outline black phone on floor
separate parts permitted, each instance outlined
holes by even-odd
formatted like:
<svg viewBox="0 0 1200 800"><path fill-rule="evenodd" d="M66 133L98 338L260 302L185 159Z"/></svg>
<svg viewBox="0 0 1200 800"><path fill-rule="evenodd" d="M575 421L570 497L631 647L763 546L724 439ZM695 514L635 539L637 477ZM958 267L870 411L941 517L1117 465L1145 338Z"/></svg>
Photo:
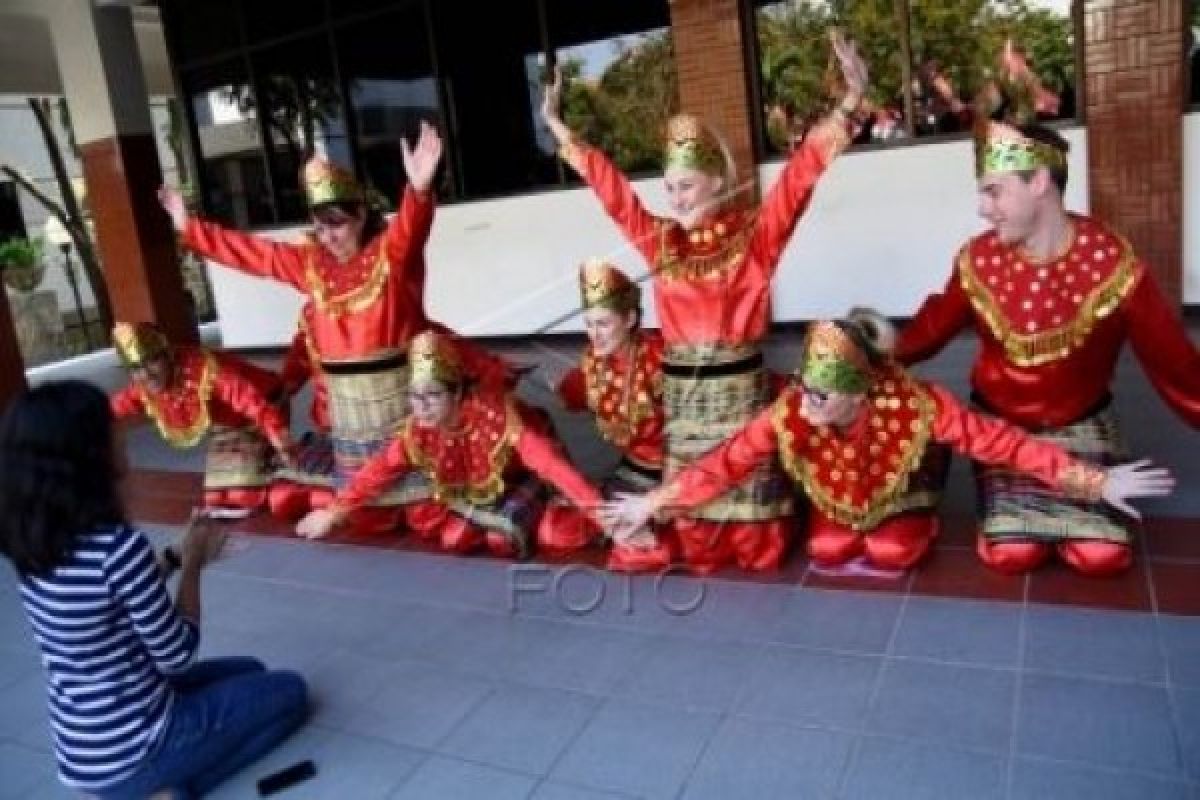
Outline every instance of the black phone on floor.
<svg viewBox="0 0 1200 800"><path fill-rule="evenodd" d="M314 763L310 760L305 760L263 778L257 782L257 788L260 798L276 793L315 776L316 772Z"/></svg>

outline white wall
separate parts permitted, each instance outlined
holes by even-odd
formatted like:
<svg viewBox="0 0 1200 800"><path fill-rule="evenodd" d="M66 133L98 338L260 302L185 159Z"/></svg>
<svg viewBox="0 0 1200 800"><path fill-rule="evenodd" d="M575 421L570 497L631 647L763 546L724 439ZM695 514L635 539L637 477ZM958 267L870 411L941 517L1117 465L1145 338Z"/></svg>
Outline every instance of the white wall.
<svg viewBox="0 0 1200 800"><path fill-rule="evenodd" d="M775 319L789 321L841 314L853 304L869 304L895 316L911 314L924 296L944 284L957 245L982 227L976 215L971 145L967 140L849 154L839 159L825 176L782 261L775 284ZM427 308L432 316L469 335L513 335L535 331L578 308L576 265L588 256L606 256L636 275L645 274L645 265L604 214L588 190L579 189L443 207L438 211L428 250ZM232 347L281 345L291 340L300 298L292 290L215 267L211 273L225 344ZM1069 207L1086 211L1086 134L1082 128L1065 131L1072 144ZM650 208L663 207L660 179L640 181L637 188ZM764 187L772 183L783 165L773 163L760 168ZM577 316L551 330L581 330ZM647 321L654 324L652 305L647 303ZM282 238L296 235L293 229L276 234Z"/></svg>
<svg viewBox="0 0 1200 800"><path fill-rule="evenodd" d="M1183 299L1185 304L1200 304L1200 204L1197 200L1200 195L1200 113L1184 114L1183 123L1183 164L1184 176L1182 206L1183 222Z"/></svg>

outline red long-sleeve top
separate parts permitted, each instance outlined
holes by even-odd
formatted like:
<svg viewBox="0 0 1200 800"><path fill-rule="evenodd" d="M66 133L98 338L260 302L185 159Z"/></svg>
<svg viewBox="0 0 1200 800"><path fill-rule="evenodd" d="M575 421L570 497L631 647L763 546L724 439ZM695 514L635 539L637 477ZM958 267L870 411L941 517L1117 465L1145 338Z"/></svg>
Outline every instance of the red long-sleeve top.
<svg viewBox="0 0 1200 800"><path fill-rule="evenodd" d="M316 430L327 433L330 429L327 387L316 356L302 317L298 329L287 352L284 357L280 377L284 393L289 397L295 395L311 378L312 384L312 400L310 410L310 418Z"/></svg>
<svg viewBox="0 0 1200 800"><path fill-rule="evenodd" d="M171 387L156 393L136 381L110 397L110 406L115 418L124 419L145 415L154 423L163 439L175 447L189 447L197 444L213 425L236 427L254 424L277 449L288 441L288 429L283 414L269 401L280 389L279 379L275 374L229 355L195 347L178 345L173 348L174 375Z"/></svg>
<svg viewBox="0 0 1200 800"><path fill-rule="evenodd" d="M189 219L181 237L184 245L200 255L246 273L283 282L303 293L309 302L302 313L318 355L322 361L361 360L405 350L413 337L431 325L424 311L425 265L423 250L432 225L434 206L432 197L407 188L399 209L383 232L370 241L349 261L341 264L313 238L299 244L277 242L235 231L195 218Z"/></svg>
<svg viewBox="0 0 1200 800"><path fill-rule="evenodd" d="M974 238L958 253L952 274L942 293L929 297L898 339L897 358L907 364L933 356L964 327L973 324L982 345L971 374L972 386L989 408L1007 419L1030 428L1060 427L1078 420L1100 404L1110 388L1121 347L1128 339L1152 384L1167 404L1192 427L1200 425L1200 355L1144 264L1137 259L1127 241L1086 216L1072 215L1073 236L1065 253L1043 264L1026 258L1018 249L1002 244L992 231Z"/></svg>
<svg viewBox="0 0 1200 800"><path fill-rule="evenodd" d="M575 505L591 513L602 501L601 495L564 457L551 440L525 425L512 401L497 393L473 391L468 393L459 408L453 430L418 425L412 417L389 445L369 460L337 496L336 506L344 512L358 508L377 496L406 471L417 469L426 474L433 485L434 499L440 502L462 501L475 505L488 505L501 498L514 469L522 465L556 488Z"/></svg>
<svg viewBox="0 0 1200 800"><path fill-rule="evenodd" d="M864 412L845 434L833 428L812 426L800 412L803 391L793 385L733 437L675 476L665 491L670 505L686 508L704 505L746 477L756 466L777 452L786 470L825 516L858 530L870 530L892 514L931 442L943 443L985 464L1001 464L1028 473L1050 486L1082 496L1096 497L1103 485L1104 473L1071 457L1063 448L1038 440L1004 420L966 410L946 389L919 382L894 365L881 374L870 392Z"/></svg>
<svg viewBox="0 0 1200 800"><path fill-rule="evenodd" d="M654 332L637 332L628 346L609 356L598 357L589 346L583 355L581 365L567 373L558 386L558 393L565 407L573 411L589 411L594 415L601 435L616 446L635 464L654 469L662 469L664 457L664 421L662 372L663 342L661 335Z"/></svg>
<svg viewBox="0 0 1200 800"><path fill-rule="evenodd" d="M816 183L834 157L846 147L851 138L844 126L831 120L814 128L795 152L757 210L725 209L689 232L674 221L647 212L627 178L600 150L574 142L563 148L562 157L588 182L608 213L653 269L657 315L666 345L736 345L757 343L766 335L770 322L770 283L796 223L809 204Z"/></svg>

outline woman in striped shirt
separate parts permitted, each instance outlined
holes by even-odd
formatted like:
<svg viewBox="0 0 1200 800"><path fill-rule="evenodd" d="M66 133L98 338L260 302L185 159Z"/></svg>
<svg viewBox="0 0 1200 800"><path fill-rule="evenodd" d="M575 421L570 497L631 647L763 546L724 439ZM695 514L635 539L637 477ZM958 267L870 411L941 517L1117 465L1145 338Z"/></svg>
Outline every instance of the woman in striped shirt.
<svg viewBox="0 0 1200 800"><path fill-rule="evenodd" d="M275 746L302 723L307 709L305 682L295 673L268 670L253 658L227 658L194 663L199 638L201 570L219 547L219 533L206 519L193 522L182 542L179 588L173 605L147 537L126 522L119 489L126 467L105 394L85 383L48 383L15 399L0 420L0 552L12 561L19 576L22 600L41 651L47 679L50 719L61 780L69 787L99 798L142 798L159 792L172 797L198 797Z"/></svg>

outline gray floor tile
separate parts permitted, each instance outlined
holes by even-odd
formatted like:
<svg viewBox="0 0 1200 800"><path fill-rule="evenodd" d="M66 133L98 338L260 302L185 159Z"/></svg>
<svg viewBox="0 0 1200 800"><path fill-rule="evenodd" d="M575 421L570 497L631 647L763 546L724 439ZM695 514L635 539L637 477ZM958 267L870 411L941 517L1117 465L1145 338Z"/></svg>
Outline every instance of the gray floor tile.
<svg viewBox="0 0 1200 800"><path fill-rule="evenodd" d="M1086 762L1109 767L1125 767L1154 772L1179 774L1182 769L1165 688L1114 683L1078 678L1030 674L1024 676L1018 713L1017 750L1023 754Z"/></svg>
<svg viewBox="0 0 1200 800"><path fill-rule="evenodd" d="M529 563L514 566L511 571L508 611L516 616L545 617L559 620L653 632L675 626L676 618L665 610L666 602L676 596L674 581L663 581L654 576L619 574L582 564L556 565Z"/></svg>
<svg viewBox="0 0 1200 800"><path fill-rule="evenodd" d="M1160 614L1157 618L1160 636L1165 653L1169 672L1169 680L1172 685L1193 688L1200 688L1200 617L1194 617Z"/></svg>
<svg viewBox="0 0 1200 800"><path fill-rule="evenodd" d="M864 719L881 664L880 657L832 654L769 646L759 657L759 662L750 675L749 685L737 708L738 714L798 724L820 725L856 729Z"/></svg>
<svg viewBox="0 0 1200 800"><path fill-rule="evenodd" d="M1200 780L1200 689L1171 689L1171 698L1176 714L1181 751L1186 770L1193 780Z"/></svg>
<svg viewBox="0 0 1200 800"><path fill-rule="evenodd" d="M729 718L720 726L689 780L682 796L686 800L722 800L735 797L746 797L764 800L790 798L830 797L848 758L853 739L851 735L800 728L753 720Z"/></svg>
<svg viewBox="0 0 1200 800"><path fill-rule="evenodd" d="M634 668L654 639L646 633L570 623L546 618L515 617L481 613L462 618L462 624L446 630L429 645L437 659L460 671L537 686L599 693L608 692L622 676Z"/></svg>
<svg viewBox="0 0 1200 800"><path fill-rule="evenodd" d="M8 739L20 744L45 751L51 747L51 736L47 706L47 691L43 674L39 671L29 674L0 691L0 733L0 739Z"/></svg>
<svg viewBox="0 0 1200 800"><path fill-rule="evenodd" d="M326 727L341 729L368 702L393 680L396 674L404 670L419 671L424 662L408 659L395 659L387 661L376 659L339 649L329 653L305 674L314 711L313 722Z"/></svg>
<svg viewBox="0 0 1200 800"><path fill-rule="evenodd" d="M632 796L628 795L578 787L556 782L546 781L539 786L529 800L631 800Z"/></svg>
<svg viewBox="0 0 1200 800"><path fill-rule="evenodd" d="M256 797L256 782L261 778L304 760L312 760L316 770L315 776L280 796L308 800L340 800L344 798L379 800L386 798L409 777L427 756L422 752L372 739L358 737L309 724L258 762L241 771L220 787L213 797L217 800Z"/></svg>
<svg viewBox="0 0 1200 800"><path fill-rule="evenodd" d="M597 698L582 694L558 690L534 689L515 686L501 686L469 715L438 748L441 752L465 759L535 775L543 775L595 713L601 702Z"/></svg>
<svg viewBox="0 0 1200 800"><path fill-rule="evenodd" d="M4 800L24 800L36 791L46 789L58 784L53 757L47 753L26 747L16 743L0 740L0 797Z"/></svg>
<svg viewBox="0 0 1200 800"><path fill-rule="evenodd" d="M655 602L669 620L662 630L674 635L737 641L767 641L771 639L795 591L793 587L734 582L712 579L702 580L691 577L673 575L660 583Z"/></svg>
<svg viewBox="0 0 1200 800"><path fill-rule="evenodd" d="M349 714L342 728L349 733L380 738L395 744L430 749L443 739L494 688L490 682L451 673L434 665L407 664L396 669L390 681L355 712Z"/></svg>
<svg viewBox="0 0 1200 800"><path fill-rule="evenodd" d="M1033 605L1027 610L1025 668L1074 675L1114 678L1152 683L1162 683L1165 679L1164 664L1154 616L1143 613L1062 608Z"/></svg>
<svg viewBox="0 0 1200 800"><path fill-rule="evenodd" d="M614 696L686 709L722 711L732 708L739 696L748 689L761 646L749 643L688 639L667 637L654 643L628 674L620 680L614 691Z"/></svg>
<svg viewBox="0 0 1200 800"><path fill-rule="evenodd" d="M905 605L891 651L893 655L996 667L1016 667L1020 632L1021 607L1013 604L977 602L916 597L910 597Z"/></svg>
<svg viewBox="0 0 1200 800"><path fill-rule="evenodd" d="M1181 781L1171 781L1116 771L1092 769L1078 765L1024 758L1018 758L1014 765L1012 800L1143 800L1194 800L1197 796L1195 787Z"/></svg>
<svg viewBox="0 0 1200 800"><path fill-rule="evenodd" d="M15 683L36 673L40 673L42 669L40 661L33 653L10 650L0 649L0 691Z"/></svg>
<svg viewBox="0 0 1200 800"><path fill-rule="evenodd" d="M878 694L869 715L868 730L960 746L1006 751L1011 741L1011 719L1016 686L1016 673L988 669L906 661L886 661Z"/></svg>
<svg viewBox="0 0 1200 800"><path fill-rule="evenodd" d="M618 701L609 701L592 720L552 770L551 777L573 784L650 798L673 798L692 769L702 749L715 730L719 717L709 713L672 711L658 707L639 705Z"/></svg>
<svg viewBox="0 0 1200 800"><path fill-rule="evenodd" d="M855 592L801 589L796 591L789 600L773 633L774 641L814 648L873 654L886 651L897 621L902 600L896 596Z"/></svg>
<svg viewBox="0 0 1200 800"><path fill-rule="evenodd" d="M398 800L477 800L482 797L491 800L524 800L528 798L537 782L534 778L489 767L440 756L432 756L419 767L409 780L390 796Z"/></svg>
<svg viewBox="0 0 1200 800"><path fill-rule="evenodd" d="M876 800L889 797L902 797L908 800L1002 800L1005 796L1007 757L966 751L939 745L868 736L860 741L839 796L843 800Z"/></svg>

